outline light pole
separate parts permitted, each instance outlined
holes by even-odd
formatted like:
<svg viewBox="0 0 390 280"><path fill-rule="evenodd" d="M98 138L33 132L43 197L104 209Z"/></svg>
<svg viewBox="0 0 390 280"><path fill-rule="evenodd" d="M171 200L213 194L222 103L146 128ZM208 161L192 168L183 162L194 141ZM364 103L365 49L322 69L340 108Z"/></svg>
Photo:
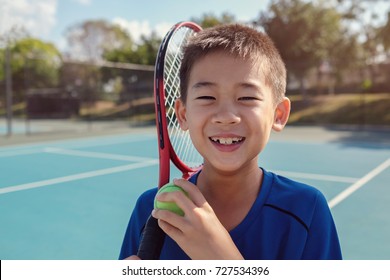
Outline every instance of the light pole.
<svg viewBox="0 0 390 280"><path fill-rule="evenodd" d="M5 74L6 78L5 82L6 92L6 108L7 130L7 135L8 137L12 135L12 119L13 115L12 108L13 101L12 84L11 60L11 53L8 45L7 43L5 54Z"/></svg>

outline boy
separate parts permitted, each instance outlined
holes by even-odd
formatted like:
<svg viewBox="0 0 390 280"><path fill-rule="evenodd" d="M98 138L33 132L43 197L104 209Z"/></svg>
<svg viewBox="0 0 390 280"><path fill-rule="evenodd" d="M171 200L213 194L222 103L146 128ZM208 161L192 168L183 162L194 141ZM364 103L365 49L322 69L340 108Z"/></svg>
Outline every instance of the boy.
<svg viewBox="0 0 390 280"><path fill-rule="evenodd" d="M341 259L341 251L333 219L324 196L314 188L277 175L258 167L258 158L268 141L271 130L281 131L289 118L290 102L285 96L286 72L282 59L269 37L251 28L240 25L224 25L200 31L186 47L180 72L181 96L175 105L176 113L182 129L189 130L194 145L204 159L204 168L187 181L180 178L173 181L188 193L189 198L181 192L163 193L157 199L161 201L175 201L185 213L183 217L165 210L153 210L152 215L159 220L159 225L167 235L161 255L163 259ZM136 254L143 228L151 211L157 188L146 192L139 198L128 227L122 247L120 258L137 259Z"/></svg>

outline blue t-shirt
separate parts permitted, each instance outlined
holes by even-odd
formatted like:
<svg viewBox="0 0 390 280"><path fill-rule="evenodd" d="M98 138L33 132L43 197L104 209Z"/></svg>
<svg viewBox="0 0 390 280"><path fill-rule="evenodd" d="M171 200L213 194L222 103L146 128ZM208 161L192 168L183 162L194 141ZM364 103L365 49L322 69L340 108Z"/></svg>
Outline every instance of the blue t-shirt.
<svg viewBox="0 0 390 280"><path fill-rule="evenodd" d="M258 196L244 220L236 227L229 232L233 241L245 259L265 259L269 260L280 259L290 260L301 259L317 260L328 259L342 259L339 241L333 218L325 198L320 191L312 187L263 170L263 182ZM153 201L158 189L154 188L143 193L139 198L130 219L121 249L120 260L132 255L136 255L145 223L153 208ZM173 239L167 236L159 259L170 259L176 260L189 258ZM189 180L196 185L198 173Z"/></svg>

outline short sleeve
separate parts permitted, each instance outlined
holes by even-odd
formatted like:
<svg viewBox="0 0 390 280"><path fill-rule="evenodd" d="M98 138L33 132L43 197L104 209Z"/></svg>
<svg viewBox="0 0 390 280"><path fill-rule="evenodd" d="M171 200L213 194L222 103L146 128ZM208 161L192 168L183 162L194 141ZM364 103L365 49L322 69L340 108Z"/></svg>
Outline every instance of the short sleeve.
<svg viewBox="0 0 390 280"><path fill-rule="evenodd" d="M130 220L127 227L120 252L119 259L124 259L132 255L136 255L138 250L143 229L150 214L153 209L153 201L155 196L157 192L157 188L146 191L140 196L137 201L133 211L131 215Z"/></svg>
<svg viewBox="0 0 390 280"><path fill-rule="evenodd" d="M321 260L335 260L342 259L341 249L335 224L330 210L326 200L322 193L318 192L317 194L315 206L311 222L309 225L308 235L307 240L302 258L310 260L316 259Z"/></svg>

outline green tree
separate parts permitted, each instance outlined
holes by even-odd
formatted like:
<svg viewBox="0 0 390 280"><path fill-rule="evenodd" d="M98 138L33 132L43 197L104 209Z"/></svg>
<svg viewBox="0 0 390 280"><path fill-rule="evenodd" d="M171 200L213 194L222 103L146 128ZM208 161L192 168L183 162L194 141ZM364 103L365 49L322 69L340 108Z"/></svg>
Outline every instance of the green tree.
<svg viewBox="0 0 390 280"><path fill-rule="evenodd" d="M11 64L14 94L14 98L16 101L21 100L24 91L28 88L45 88L57 86L59 77L59 69L61 65L61 55L57 48L53 44L44 42L38 39L32 38L25 38L17 41L10 46L11 56Z"/></svg>
<svg viewBox="0 0 390 280"><path fill-rule="evenodd" d="M366 72L369 74L369 78L362 74L361 80L369 79L375 86L377 75L375 72L376 65L381 61L383 56L387 53L390 48L390 27L389 18L386 22L382 22L378 14L378 9L375 9L376 5L380 3L388 3L388 0L338 0L338 8L341 12L343 17L350 25L355 27L350 29L350 33L357 38L360 45L358 55L355 59L357 60L357 64L361 73ZM387 11L390 14L390 5ZM362 71L366 69L367 71Z"/></svg>
<svg viewBox="0 0 390 280"><path fill-rule="evenodd" d="M141 36L141 43L133 45L114 49L105 51L103 55L104 59L109 61L116 62L130 63L146 65L154 65L158 49L161 42L161 38L157 34L156 32L152 32L149 37L145 35Z"/></svg>
<svg viewBox="0 0 390 280"><path fill-rule="evenodd" d="M140 64L147 65L154 65L156 58L157 52L162 39L154 32L149 36L142 35L140 43L136 44L135 43L124 45L110 49L106 49L103 53L103 59L114 62L120 62ZM192 18L191 21L196 22L204 28L211 27L219 24L226 23L231 23L235 21L234 16L228 13L223 13L219 18L212 13L208 13L203 15L199 18Z"/></svg>
<svg viewBox="0 0 390 280"><path fill-rule="evenodd" d="M61 85L71 92L73 92L85 102L90 104L99 99L103 98L104 84L111 82L110 79L116 75L115 69L101 68L98 64L104 60L108 60L118 62L125 62L129 51L132 51L135 45L130 35L121 26L102 20L87 20L87 21L71 26L66 33L68 44L68 57L61 70ZM105 79L106 76L111 78Z"/></svg>
<svg viewBox="0 0 390 280"><path fill-rule="evenodd" d="M192 18L191 21L195 22L204 28L207 28L215 26L221 24L233 23L237 20L235 20L235 16L229 13L225 12L219 17L218 17L212 13L207 13L203 14L200 18Z"/></svg>
<svg viewBox="0 0 390 280"><path fill-rule="evenodd" d="M332 67L332 74L335 79L337 85L341 85L344 83L344 79L345 75L350 75L350 71L353 71L357 69L361 69L364 65L359 58L362 54L362 46L358 40L358 36L354 34L350 34L346 31L343 31L344 35L340 37L333 47L329 48L329 61Z"/></svg>
<svg viewBox="0 0 390 280"><path fill-rule="evenodd" d="M156 60L158 49L161 43L161 38L155 32L151 32L153 33L149 36L150 37L144 36L141 37L141 42L138 46L136 50L136 55L137 59L134 61L139 61L135 63L150 65L154 65Z"/></svg>
<svg viewBox="0 0 390 280"><path fill-rule="evenodd" d="M5 47L4 49L0 48L0 84L1 86L1 82L5 79L5 72L4 74L5 66ZM0 90L1 92L1 88Z"/></svg>
<svg viewBox="0 0 390 280"><path fill-rule="evenodd" d="M321 3L313 3L300 0L273 0L270 5L269 11L261 13L259 19L256 23L263 27L266 33L274 40L275 44L279 50L289 72L300 82L301 92L305 95L305 89L304 80L309 70L320 66L322 62L331 60L331 51L334 46L341 41L342 36L341 19L341 15L334 8L326 7Z"/></svg>
<svg viewBox="0 0 390 280"><path fill-rule="evenodd" d="M385 51L386 51L388 56L390 57L390 10L387 14L387 20L385 24L381 27L379 29L379 37L383 46Z"/></svg>
<svg viewBox="0 0 390 280"><path fill-rule="evenodd" d="M5 51L7 47L9 48L13 45L18 41L22 40L22 39L30 37L28 33L23 27L13 26L6 32L2 34L0 34L0 83L5 77L5 72L4 74L5 66Z"/></svg>
<svg viewBox="0 0 390 280"><path fill-rule="evenodd" d="M122 28L118 25L110 23L104 20L89 20L72 26L66 31L66 35L69 47L69 56L72 58L87 61L98 61L102 60L104 53L108 51L122 48L127 49L133 47L133 41L129 34Z"/></svg>
<svg viewBox="0 0 390 280"><path fill-rule="evenodd" d="M379 39L381 42L388 62L390 59L390 10L387 14L387 20L385 24L379 29ZM390 64L387 64L385 72L387 77L390 77ZM388 78L385 82L386 86L387 84L387 89L390 90L390 81Z"/></svg>

